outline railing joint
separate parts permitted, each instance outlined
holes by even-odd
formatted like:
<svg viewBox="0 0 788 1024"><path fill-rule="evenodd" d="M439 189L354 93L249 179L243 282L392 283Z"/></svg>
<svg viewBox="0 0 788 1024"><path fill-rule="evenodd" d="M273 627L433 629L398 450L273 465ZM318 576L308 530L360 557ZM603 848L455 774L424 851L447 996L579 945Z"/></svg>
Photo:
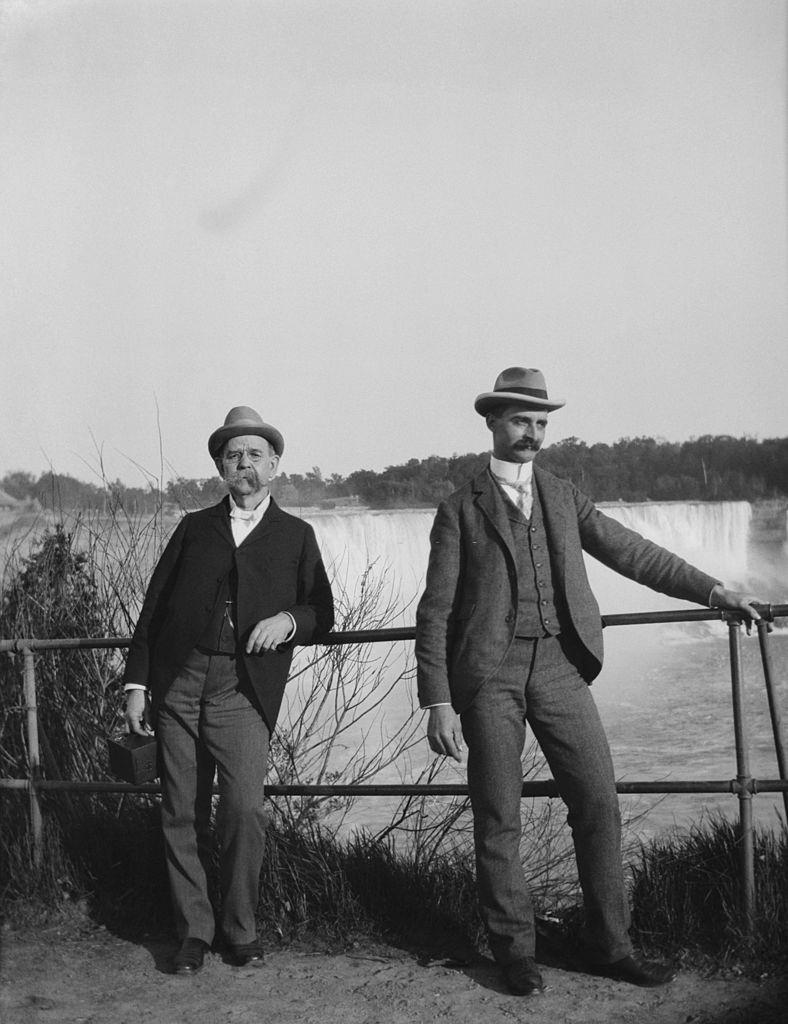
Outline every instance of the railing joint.
<svg viewBox="0 0 788 1024"><path fill-rule="evenodd" d="M744 799L748 799L758 794L758 780L752 776L746 775L740 775L730 781L730 788L732 793Z"/></svg>

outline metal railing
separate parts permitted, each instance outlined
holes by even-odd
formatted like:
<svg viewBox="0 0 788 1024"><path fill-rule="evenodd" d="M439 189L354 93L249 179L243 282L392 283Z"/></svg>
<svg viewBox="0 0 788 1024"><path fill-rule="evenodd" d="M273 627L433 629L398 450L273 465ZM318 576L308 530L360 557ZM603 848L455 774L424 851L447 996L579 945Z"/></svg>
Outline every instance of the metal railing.
<svg viewBox="0 0 788 1024"><path fill-rule="evenodd" d="M754 839L752 800L756 794L781 792L788 826L788 765L768 640L768 624L777 618L788 617L788 604L757 606L762 617L757 630L775 747L779 778L771 780L754 779L750 774L749 747L744 706L741 643L742 616L715 609L605 615L602 619L605 628L626 625L721 620L728 625L736 768L736 777L728 780L656 782L652 781L616 782L618 794L736 794L739 804L741 895L742 914L748 932L753 928L755 900ZM83 781L43 778L41 772L35 667L35 652L76 649L123 648L129 646L130 638L71 638L49 639L21 638L12 640L0 638L0 653L22 656L22 680L28 754L27 777L22 779L0 778L0 790L26 792L28 800L34 864L40 865L43 857L43 833L42 792L70 791L78 793L121 792L159 794L159 784L136 785L110 781ZM266 796L287 796L324 795L393 797L407 795L467 796L466 784L427 784L272 784L266 786ZM321 647L363 643L409 641L415 638L415 627L334 632L321 641ZM554 780L523 782L522 797L559 797Z"/></svg>

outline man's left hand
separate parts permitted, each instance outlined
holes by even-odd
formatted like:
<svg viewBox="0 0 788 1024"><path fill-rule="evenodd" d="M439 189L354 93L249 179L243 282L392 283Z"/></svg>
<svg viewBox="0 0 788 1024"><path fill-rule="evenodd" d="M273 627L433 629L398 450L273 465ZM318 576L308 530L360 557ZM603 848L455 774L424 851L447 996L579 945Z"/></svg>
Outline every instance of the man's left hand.
<svg viewBox="0 0 788 1024"><path fill-rule="evenodd" d="M751 632L752 623L760 621L761 617L755 605L765 603L756 596L726 589L718 584L712 590L710 603L711 607L720 608L733 612L741 613L744 619L747 633ZM771 631L771 624L766 627Z"/></svg>
<svg viewBox="0 0 788 1024"><path fill-rule="evenodd" d="M247 641L246 648L246 654L258 654L276 649L287 640L293 630L293 622L290 616L283 611L274 616L260 621L252 628Z"/></svg>

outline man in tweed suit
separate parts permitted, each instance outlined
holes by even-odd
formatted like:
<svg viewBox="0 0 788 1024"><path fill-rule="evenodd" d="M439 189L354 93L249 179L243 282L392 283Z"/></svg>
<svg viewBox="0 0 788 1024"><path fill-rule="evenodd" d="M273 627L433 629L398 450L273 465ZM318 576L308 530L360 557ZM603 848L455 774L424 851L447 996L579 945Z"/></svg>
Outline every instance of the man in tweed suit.
<svg viewBox="0 0 788 1024"><path fill-rule="evenodd" d="M629 913L622 872L619 808L609 747L588 686L601 669L603 653L600 611L588 582L583 560L584 551L626 576L670 596L740 612L748 621L759 618L751 597L725 589L719 581L601 513L577 488L532 464L545 436L548 414L565 403L549 399L542 372L513 366L499 374L492 391L479 395L474 404L493 436L491 465L439 505L433 527L426 586L417 611L416 649L420 706L429 709L428 740L433 751L459 759L462 739L468 748L468 780L473 814L479 903L493 953L511 991L524 996L543 989L543 981L534 959L535 935L533 908L519 860L522 754L527 722L541 747L567 807L584 901L589 961L594 972L638 985L659 986L674 977L670 969L637 958L628 935Z"/></svg>
<svg viewBox="0 0 788 1024"><path fill-rule="evenodd" d="M263 793L270 737L280 708L295 645L313 642L333 626L333 597L312 527L280 509L269 492L284 446L282 435L250 407L238 406L209 437L208 450L231 493L219 504L185 516L174 532L153 573L130 647L124 678L127 695L126 719L131 732L144 733L148 730L145 691L149 690L158 740L162 786L162 822L173 906L181 945L173 961L176 974L192 975L202 967L205 953L214 940L215 924L208 888L213 773L218 776L219 802L216 821L220 844L221 932L236 964L258 966L263 962L255 921L264 845Z"/></svg>

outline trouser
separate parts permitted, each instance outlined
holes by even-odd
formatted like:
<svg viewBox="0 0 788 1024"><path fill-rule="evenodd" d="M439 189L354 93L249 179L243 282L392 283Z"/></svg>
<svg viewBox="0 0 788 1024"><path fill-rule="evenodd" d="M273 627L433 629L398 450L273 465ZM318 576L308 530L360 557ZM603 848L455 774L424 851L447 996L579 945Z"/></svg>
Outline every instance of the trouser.
<svg viewBox="0 0 788 1024"><path fill-rule="evenodd" d="M213 943L215 923L208 882L212 845L210 827L214 775L218 776L219 798L216 819L220 853L221 930L228 942L241 945L255 940L257 933L255 920L265 839L263 795L270 732L255 702L248 682L234 656L206 654L194 649L163 699L157 721L162 789L162 822L169 879L177 930L181 940L187 937Z"/></svg>
<svg viewBox="0 0 788 1024"><path fill-rule="evenodd" d="M599 963L610 963L632 952L628 931L630 920L624 883L621 850L621 820L611 756L602 724L587 685L573 662L573 648L559 636L534 640L516 639L496 675L486 682L460 719L468 752L468 782L473 813L479 904L494 956L502 965L535 954L535 931L533 907L520 861L522 759L527 721L544 754L568 812L585 908L589 955Z"/></svg>

